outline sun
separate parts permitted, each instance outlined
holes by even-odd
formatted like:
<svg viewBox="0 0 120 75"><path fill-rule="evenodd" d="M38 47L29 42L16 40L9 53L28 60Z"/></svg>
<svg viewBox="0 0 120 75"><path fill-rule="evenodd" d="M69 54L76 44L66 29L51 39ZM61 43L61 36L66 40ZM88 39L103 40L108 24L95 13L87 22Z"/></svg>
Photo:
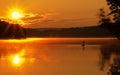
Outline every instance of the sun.
<svg viewBox="0 0 120 75"><path fill-rule="evenodd" d="M24 58L18 54L13 56L12 57L11 59L13 60L11 61L14 66L20 66L25 62L25 58Z"/></svg>
<svg viewBox="0 0 120 75"><path fill-rule="evenodd" d="M25 17L24 10L20 9L10 9L12 10L9 9L7 18L8 18L10 23L17 24L18 24L22 26L26 25L25 24L25 21L22 19Z"/></svg>
<svg viewBox="0 0 120 75"><path fill-rule="evenodd" d="M18 56L14 56L13 61L13 63L17 65L18 64L20 64L21 60L22 59Z"/></svg>
<svg viewBox="0 0 120 75"><path fill-rule="evenodd" d="M22 18L23 15L18 11L13 11L11 14L11 18L14 19L18 19Z"/></svg>

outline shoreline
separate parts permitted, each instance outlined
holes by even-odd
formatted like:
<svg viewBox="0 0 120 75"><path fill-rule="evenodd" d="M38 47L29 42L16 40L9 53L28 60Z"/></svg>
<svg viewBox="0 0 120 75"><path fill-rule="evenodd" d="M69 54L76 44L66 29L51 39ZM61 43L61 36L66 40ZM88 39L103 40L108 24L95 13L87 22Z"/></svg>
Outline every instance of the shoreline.
<svg viewBox="0 0 120 75"><path fill-rule="evenodd" d="M82 44L83 41L85 41L85 44L90 45L95 45L96 44L97 45L102 44L100 45L105 44L103 45L110 44L119 44L120 42L117 38L27 38L25 39L21 39L17 40L19 39L14 39L4 40L0 39L0 42L3 43L13 43L20 44L18 43L27 44L32 44L37 43L41 45L44 44Z"/></svg>

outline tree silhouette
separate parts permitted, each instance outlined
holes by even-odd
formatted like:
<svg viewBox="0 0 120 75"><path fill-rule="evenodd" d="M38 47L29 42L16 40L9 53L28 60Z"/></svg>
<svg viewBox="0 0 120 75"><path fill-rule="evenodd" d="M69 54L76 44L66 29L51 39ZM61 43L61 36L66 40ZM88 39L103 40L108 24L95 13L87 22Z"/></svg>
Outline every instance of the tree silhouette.
<svg viewBox="0 0 120 75"><path fill-rule="evenodd" d="M99 22L101 26L109 30L113 35L119 39L120 39L120 0L106 0L108 5L109 5L110 13L109 11L106 15L106 11L105 13L104 9L100 9L99 15L100 21ZM109 17L110 15L110 19Z"/></svg>
<svg viewBox="0 0 120 75"><path fill-rule="evenodd" d="M26 34L25 29L18 24L11 24L5 21L1 21L0 19L0 38L5 39L19 39L17 38L21 39L19 38L25 38L26 36Z"/></svg>
<svg viewBox="0 0 120 75"><path fill-rule="evenodd" d="M108 14L107 14L103 8L102 7L99 11L98 16L100 20L99 19L99 23L101 26L105 26L108 25L111 21Z"/></svg>
<svg viewBox="0 0 120 75"><path fill-rule="evenodd" d="M108 14L110 15L113 15L113 21L116 23L120 23L120 0L106 0L108 5L111 6L108 8L112 11Z"/></svg>

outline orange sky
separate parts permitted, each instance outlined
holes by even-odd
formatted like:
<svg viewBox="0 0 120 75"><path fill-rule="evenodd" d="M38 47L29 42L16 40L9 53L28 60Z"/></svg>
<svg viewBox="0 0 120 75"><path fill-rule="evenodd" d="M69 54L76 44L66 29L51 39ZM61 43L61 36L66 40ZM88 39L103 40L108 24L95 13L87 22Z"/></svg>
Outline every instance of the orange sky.
<svg viewBox="0 0 120 75"><path fill-rule="evenodd" d="M25 17L21 20L24 21L26 24L25 28L26 27L38 27L42 28L49 27L47 28L54 27L81 27L86 26L97 25L98 18L97 15L99 9L107 6L106 4L106 0L1 0L0 3L0 7L2 7L1 9L0 16L6 18L7 14L9 11L11 9L15 7L16 7L24 11Z"/></svg>

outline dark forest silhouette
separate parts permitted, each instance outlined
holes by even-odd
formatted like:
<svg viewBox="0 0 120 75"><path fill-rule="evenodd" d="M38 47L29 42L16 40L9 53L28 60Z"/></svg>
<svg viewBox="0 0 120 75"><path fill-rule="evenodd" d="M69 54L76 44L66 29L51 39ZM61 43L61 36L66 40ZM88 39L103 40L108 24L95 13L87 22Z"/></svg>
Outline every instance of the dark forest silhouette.
<svg viewBox="0 0 120 75"><path fill-rule="evenodd" d="M44 29L46 28L41 29L43 28L39 29L41 28L33 29L26 29L27 37L114 37L114 36L118 38L119 40L120 38L120 0L106 0L109 6L110 12L106 13L104 9L100 9L100 11L98 15L100 19L99 23L100 25L101 26L88 27L84 27L68 28L49 28L47 29L48 28ZM111 33L108 33L109 32Z"/></svg>
<svg viewBox="0 0 120 75"><path fill-rule="evenodd" d="M22 27L18 24L11 24L5 21L1 21L0 19L0 38L3 39L18 39L25 38L25 34L26 36L24 28Z"/></svg>
<svg viewBox="0 0 120 75"><path fill-rule="evenodd" d="M120 23L120 0L106 0L108 5L109 5L110 13L108 14L113 16L112 21L113 19L114 23Z"/></svg>
<svg viewBox="0 0 120 75"><path fill-rule="evenodd" d="M76 38L84 37L82 38L89 37L87 38L92 37L98 38L97 37L99 38L102 37L115 37L115 36L111 34L108 30L99 26L93 26L89 27L82 27L68 28L35 28L37 29L26 28L26 36L29 37L69 37L67 38L72 37L78 37Z"/></svg>
<svg viewBox="0 0 120 75"><path fill-rule="evenodd" d="M8 39L13 38L25 38L26 36L29 37L114 37L111 34L112 34L118 38L119 40L120 38L120 0L106 0L109 6L110 12L108 13L106 13L104 9L100 9L99 15L98 15L100 19L101 20L99 22L100 26L92 27L84 27L68 28L61 28L57 29L59 28L53 29L34 29L24 28L22 27L18 24L11 24L7 22L3 21L0 20L0 38ZM109 30L112 33L110 34L108 33L105 29ZM110 17L111 15L112 17L112 18Z"/></svg>
<svg viewBox="0 0 120 75"><path fill-rule="evenodd" d="M100 11L98 15L100 19L99 23L101 27L108 29L109 31L119 39L120 39L120 0L106 0L108 5L109 5L110 12L108 13L106 13L104 9L100 9Z"/></svg>

